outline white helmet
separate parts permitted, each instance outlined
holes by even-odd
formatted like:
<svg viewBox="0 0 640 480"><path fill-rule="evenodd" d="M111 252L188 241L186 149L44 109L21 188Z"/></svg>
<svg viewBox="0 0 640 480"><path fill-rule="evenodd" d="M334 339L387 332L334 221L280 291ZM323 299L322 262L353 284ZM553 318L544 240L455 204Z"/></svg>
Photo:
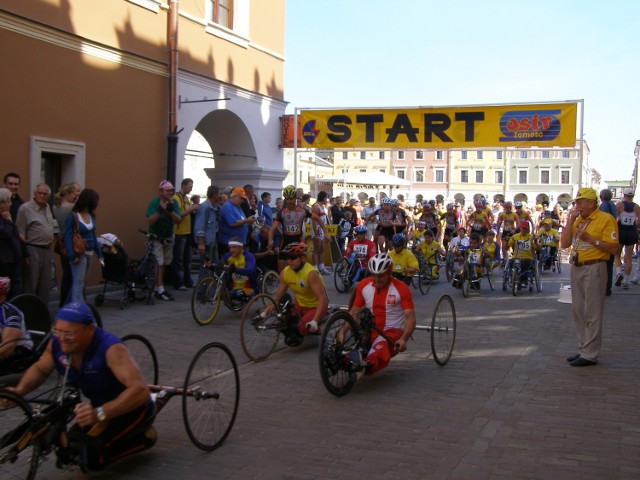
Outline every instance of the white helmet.
<svg viewBox="0 0 640 480"><path fill-rule="evenodd" d="M386 253L378 253L369 260L368 264L368 268L371 274L378 275L384 273L389 269L392 264L392 260L390 256Z"/></svg>
<svg viewBox="0 0 640 480"><path fill-rule="evenodd" d="M389 197L385 197L381 200L381 204L391 204L391 199Z"/></svg>

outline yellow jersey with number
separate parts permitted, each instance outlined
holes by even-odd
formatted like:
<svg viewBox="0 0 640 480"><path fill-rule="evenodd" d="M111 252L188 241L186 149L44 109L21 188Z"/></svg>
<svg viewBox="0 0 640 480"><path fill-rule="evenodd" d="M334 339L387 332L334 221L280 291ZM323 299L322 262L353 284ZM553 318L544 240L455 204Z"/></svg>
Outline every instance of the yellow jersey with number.
<svg viewBox="0 0 640 480"><path fill-rule="evenodd" d="M414 274L404 274L402 273L405 269L410 268L417 270L419 269L419 264L417 258L410 251L405 248L399 254L394 251L396 250L390 250L388 253L392 259L393 265L392 273L397 273L405 275L410 277Z"/></svg>
<svg viewBox="0 0 640 480"><path fill-rule="evenodd" d="M308 279L309 273L315 271L324 289L325 287L324 279L319 274L316 268L312 265L305 262L304 266L297 272L288 266L283 271L283 278L288 287L295 295L296 302L303 308L313 308L319 306L319 300L313 291Z"/></svg>

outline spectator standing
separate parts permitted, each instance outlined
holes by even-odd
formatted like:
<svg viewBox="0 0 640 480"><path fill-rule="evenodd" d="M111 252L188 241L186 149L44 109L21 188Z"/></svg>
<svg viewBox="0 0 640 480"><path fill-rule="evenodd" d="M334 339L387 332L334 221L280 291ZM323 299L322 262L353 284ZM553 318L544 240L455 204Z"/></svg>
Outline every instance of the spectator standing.
<svg viewBox="0 0 640 480"><path fill-rule="evenodd" d="M192 235L192 229L191 214L197 211L200 205L192 203L189 197L193 187L193 180L189 178L182 179L180 190L173 195L173 199L178 202L181 219L174 227L174 232L173 255L172 265L174 280L174 288L178 290L184 291L195 286L191 277L192 249L191 241Z"/></svg>
<svg viewBox="0 0 640 480"><path fill-rule="evenodd" d="M581 188L575 200L575 206L568 215L567 222L561 236L560 248L574 248L570 258L571 268L571 278L572 312L578 340L578 354L566 358L571 366L581 367L595 365L601 350L603 317L606 288L606 263L610 255L619 251L618 236L618 227L614 218L598 209L596 191L590 188Z"/></svg>
<svg viewBox="0 0 640 480"><path fill-rule="evenodd" d="M17 361L27 358L32 355L33 343L24 321L24 315L20 310L6 301L11 288L9 278L0 276L0 375L4 375L12 372L12 366L15 366Z"/></svg>
<svg viewBox="0 0 640 480"><path fill-rule="evenodd" d="M174 225L181 221L181 211L177 201L173 197L175 190L173 184L167 180L163 180L159 186L159 196L152 199L149 204L147 210L146 215L149 228L149 240L152 244L153 252L158 263L158 269L156 281L155 294L155 298L165 301L173 301L174 297L170 293L166 291L163 284L166 266L172 264L173 253Z"/></svg>
<svg viewBox="0 0 640 480"><path fill-rule="evenodd" d="M65 222L72 210L76 202L81 191L80 185L74 181L60 187L59 192L55 195L54 204L52 209L53 215L58 225L58 229L56 242L60 242L64 246L64 230ZM65 250L58 250L62 272L61 280L60 284L59 307L62 307L68 301L72 286L72 275L70 263Z"/></svg>
<svg viewBox="0 0 640 480"><path fill-rule="evenodd" d="M273 226L273 221L274 219L272 210L270 206L271 198L271 194L268 192L263 192L261 195L261 199L258 203L256 212L257 216L263 218L263 223L269 227Z"/></svg>
<svg viewBox="0 0 640 480"><path fill-rule="evenodd" d="M311 207L311 212L321 219L324 225L317 225L312 223L312 227L311 236L313 240L314 249L312 256L314 263L314 267L323 275L329 275L330 273L326 268L324 264L324 244L331 241L330 236L325 237L326 229L326 225L331 223L330 212L328 207L329 201L329 194L325 191L321 191L318 195L316 203Z"/></svg>
<svg viewBox="0 0 640 480"><path fill-rule="evenodd" d="M48 202L52 190L46 183L41 183L36 186L32 200L21 205L17 215L16 224L19 233L26 246L29 259L23 274L24 292L35 294L41 298L46 306L49 302L49 297L52 283L51 272L52 259L51 252L51 247L54 237L54 221Z"/></svg>
<svg viewBox="0 0 640 480"><path fill-rule="evenodd" d="M20 176L16 173L7 173L4 177L5 188L9 189L11 193L11 206L10 213L11 219L15 224L17 217L17 212L20 207L24 202L20 196L18 192L20 186L21 180Z"/></svg>
<svg viewBox="0 0 640 480"><path fill-rule="evenodd" d="M356 226L355 222L352 222L352 214L350 211L346 211L343 218L339 221L338 236L338 245L343 256L345 252L345 244L348 245L354 237L353 231Z"/></svg>
<svg viewBox="0 0 640 480"><path fill-rule="evenodd" d="M104 264L103 254L98 244L96 236L96 222L95 213L99 200L99 194L94 189L83 189L79 196L70 215L67 216L64 227L64 240L65 248L72 275L72 282L70 302L84 301L84 289L86 276L90 267L94 252L98 256L100 263ZM85 252L81 254L75 254L73 247L73 234L77 231L85 242Z"/></svg>
<svg viewBox="0 0 640 480"><path fill-rule="evenodd" d="M276 197L275 208L276 209L272 209L273 212L275 216L276 215L281 211L284 205L284 201L282 197L278 197L277 199Z"/></svg>
<svg viewBox="0 0 640 480"><path fill-rule="evenodd" d="M10 190L6 188L0 188L0 277L5 277L9 279L7 296L9 300L21 293L21 281L20 276L22 260L27 258L26 248L21 241L17 228L11 218L10 212L12 195Z"/></svg>
<svg viewBox="0 0 640 480"><path fill-rule="evenodd" d="M375 220L375 216L372 215L376 208L375 197L369 197L367 205L363 207L362 216L363 222L367 228L367 240L373 240L374 235L377 225ZM367 221L368 218L372 219Z"/></svg>
<svg viewBox="0 0 640 480"><path fill-rule="evenodd" d="M343 200L341 196L337 196L334 201L334 205L330 207L331 213L332 223L338 225L344 217L344 209Z"/></svg>
<svg viewBox="0 0 640 480"><path fill-rule="evenodd" d="M228 252L228 243L232 237L237 236L241 238L246 242L249 231L249 227L256 219L252 216L246 217L241 207L242 201L247 199L244 188L240 187L236 187L231 192L229 196L229 200L221 207L219 220L220 226L218 242L218 255L221 257Z"/></svg>
<svg viewBox="0 0 640 480"><path fill-rule="evenodd" d="M240 206L246 218L256 215L257 199L254 192L254 188L252 184L248 184L243 187L245 196Z"/></svg>
<svg viewBox="0 0 640 480"><path fill-rule="evenodd" d="M616 205L612 200L612 192L608 189L604 189L600 191L600 198L601 202L600 206L600 210L611 215L615 218L617 218L617 209ZM615 255L611 255L607 263L607 273L606 296L610 296L612 292L613 270Z"/></svg>
<svg viewBox="0 0 640 480"><path fill-rule="evenodd" d="M218 186L212 185L207 188L207 198L201 205L196 214L194 225L194 233L200 258L200 273L202 273L205 257L207 257L216 264L219 260L217 241L218 240L220 208L218 204L219 190Z"/></svg>
<svg viewBox="0 0 640 480"><path fill-rule="evenodd" d="M630 188L623 190L623 199L617 203L617 219L619 231L619 242L623 251L618 252L615 258L615 262L617 273L615 285L618 286L622 285L622 289L628 289L629 276L631 276L633 251L635 246L639 240L638 228L640 215L640 206L633 202L634 190ZM622 258L624 258L624 267L622 264Z"/></svg>

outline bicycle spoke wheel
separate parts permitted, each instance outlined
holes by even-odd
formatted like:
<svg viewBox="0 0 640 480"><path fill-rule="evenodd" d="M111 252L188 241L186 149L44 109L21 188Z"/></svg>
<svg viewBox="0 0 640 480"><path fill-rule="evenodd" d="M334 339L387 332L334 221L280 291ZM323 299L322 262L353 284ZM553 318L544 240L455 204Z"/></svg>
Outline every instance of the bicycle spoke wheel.
<svg viewBox="0 0 640 480"><path fill-rule="evenodd" d="M490 266L489 264L487 274L487 278L490 288L491 292L495 290L495 282L494 267L493 269L491 264Z"/></svg>
<svg viewBox="0 0 640 480"><path fill-rule="evenodd" d="M453 280L454 274L454 263L452 258L448 253L446 263L446 276L447 280L449 283Z"/></svg>
<svg viewBox="0 0 640 480"><path fill-rule="evenodd" d="M346 367L348 366L348 356L358 345L359 331L358 327L349 313L344 311L338 311L330 316L323 330L320 344L319 363L321 378L326 389L335 396L345 396L355 384L357 379L357 374Z"/></svg>
<svg viewBox="0 0 640 480"><path fill-rule="evenodd" d="M448 295L442 295L438 301L434 309L431 325L431 347L434 359L436 363L442 366L446 364L450 358L454 347L456 335L456 316L455 307L452 298Z"/></svg>
<svg viewBox="0 0 640 480"><path fill-rule="evenodd" d="M428 293L431 287L433 281L431 271L430 269L425 267L425 269L420 272L418 276L418 280L420 292L424 295Z"/></svg>
<svg viewBox="0 0 640 480"><path fill-rule="evenodd" d="M346 293L349 289L348 273L349 267L344 267L340 261L336 266L334 270L334 282L336 289L339 293Z"/></svg>
<svg viewBox="0 0 640 480"><path fill-rule="evenodd" d="M266 359L273 351L277 345L282 323L280 310L271 296L265 294L261 294L253 298L246 306L241 321L241 326L240 337L243 350L249 359L257 362ZM262 313L268 306L271 312L263 316Z"/></svg>
<svg viewBox="0 0 640 480"><path fill-rule="evenodd" d="M540 262L536 262L535 279L536 289L538 293L542 291L542 265Z"/></svg>
<svg viewBox="0 0 640 480"><path fill-rule="evenodd" d="M236 362L230 350L223 344L214 342L206 345L196 354L188 369L184 385L185 392L182 399L183 419L188 436L196 447L206 451L214 450L222 444L229 434L234 423L238 408L240 395L239 374Z"/></svg>
<svg viewBox="0 0 640 480"><path fill-rule="evenodd" d="M216 277L208 275L199 280L193 292L191 303L191 307L194 320L201 325L208 325L213 321L220 307L220 286Z"/></svg>
<svg viewBox="0 0 640 480"><path fill-rule="evenodd" d="M30 429L33 425L32 409L27 402L17 395L8 391L0 391L0 477L4 479L34 479L38 467L41 449L40 439L32 440L26 439L34 433ZM6 407L4 402L10 402Z"/></svg>
<svg viewBox="0 0 640 480"><path fill-rule="evenodd" d="M465 268L462 281L462 289L463 297L467 298L468 296L469 298L470 290L470 277L469 273L468 268L466 265Z"/></svg>
<svg viewBox="0 0 640 480"><path fill-rule="evenodd" d="M269 295L273 295L276 291L279 284L279 277L278 273L272 270L267 270L264 274L262 280L261 289L261 293Z"/></svg>
<svg viewBox="0 0 640 480"><path fill-rule="evenodd" d="M154 287L156 283L158 272L158 263L156 257L152 254L150 254L147 259L145 265L143 273L145 280L146 286L149 291L153 291Z"/></svg>
<svg viewBox="0 0 640 480"><path fill-rule="evenodd" d="M135 334L125 335L121 340L125 345L130 354L138 365L144 377L146 382L154 385L158 385L158 373L159 373L157 357L156 353L151 343L143 336Z"/></svg>
<svg viewBox="0 0 640 480"><path fill-rule="evenodd" d="M509 286L510 277L509 270L506 266L503 273L503 277L502 286L503 291L506 291Z"/></svg>
<svg viewBox="0 0 640 480"><path fill-rule="evenodd" d="M511 275L511 285L513 297L517 295L517 291L520 284L521 279L520 278L520 273L519 269L514 267L512 270Z"/></svg>

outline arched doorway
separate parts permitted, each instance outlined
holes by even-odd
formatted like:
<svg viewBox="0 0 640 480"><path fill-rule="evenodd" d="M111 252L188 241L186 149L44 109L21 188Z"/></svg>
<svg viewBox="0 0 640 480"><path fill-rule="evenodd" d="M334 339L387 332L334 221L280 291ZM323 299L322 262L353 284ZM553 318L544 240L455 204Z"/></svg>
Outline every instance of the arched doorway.
<svg viewBox="0 0 640 480"><path fill-rule="evenodd" d="M458 193L454 195L454 200L461 205L464 206L465 202L465 198L464 194Z"/></svg>
<svg viewBox="0 0 640 480"><path fill-rule="evenodd" d="M569 204L571 204L571 203L573 199L571 195L564 193L560 195L559 195L557 199L557 201L563 208L564 209L568 208Z"/></svg>
<svg viewBox="0 0 640 480"><path fill-rule="evenodd" d="M505 200L505 198L503 194L497 194L493 196L493 202L495 203L504 202Z"/></svg>
<svg viewBox="0 0 640 480"><path fill-rule="evenodd" d="M549 196L543 193L541 193L536 196L536 204L542 204L547 203L545 204L549 205Z"/></svg>
<svg viewBox="0 0 640 480"><path fill-rule="evenodd" d="M527 203L528 199L527 195L523 193L519 193L514 196L514 201L520 201L524 203Z"/></svg>
<svg viewBox="0 0 640 480"><path fill-rule="evenodd" d="M473 197L474 204L476 201L481 200L486 197L484 195L480 193L476 193Z"/></svg>

